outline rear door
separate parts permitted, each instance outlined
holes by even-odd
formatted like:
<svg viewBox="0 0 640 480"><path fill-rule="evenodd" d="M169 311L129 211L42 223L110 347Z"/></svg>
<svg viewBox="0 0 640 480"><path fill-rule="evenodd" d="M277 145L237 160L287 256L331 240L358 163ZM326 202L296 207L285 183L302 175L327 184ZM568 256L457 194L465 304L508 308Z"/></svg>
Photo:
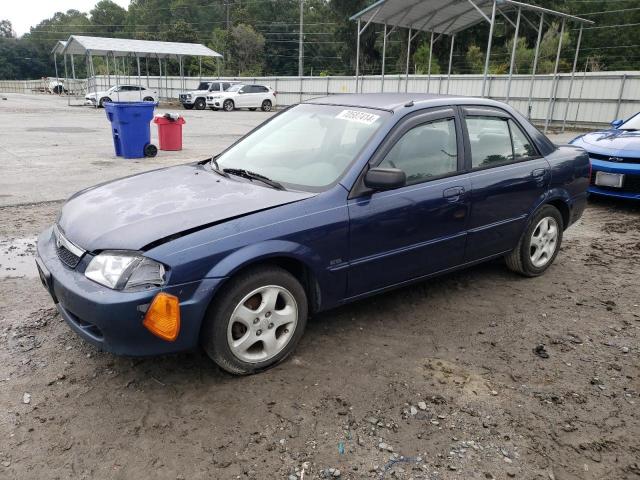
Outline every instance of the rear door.
<svg viewBox="0 0 640 480"><path fill-rule="evenodd" d="M466 151L470 152L465 159L467 169L471 172L471 211L466 256L466 261L475 261L511 250L516 246L523 231L529 214L539 204L546 192L550 181L550 170L548 162L538 151L534 143L514 119L506 112L499 109L470 107L463 109Z"/></svg>
<svg viewBox="0 0 640 480"><path fill-rule="evenodd" d="M416 114L403 121L389 136L372 159L370 165L403 169L407 176L407 185L398 189L378 192L364 191L357 193L362 187L361 178L352 194L348 204L350 219L350 258L348 296L353 297L407 281L463 263L467 220L469 209L469 179L462 172L464 151L460 121L453 108L441 108Z"/></svg>

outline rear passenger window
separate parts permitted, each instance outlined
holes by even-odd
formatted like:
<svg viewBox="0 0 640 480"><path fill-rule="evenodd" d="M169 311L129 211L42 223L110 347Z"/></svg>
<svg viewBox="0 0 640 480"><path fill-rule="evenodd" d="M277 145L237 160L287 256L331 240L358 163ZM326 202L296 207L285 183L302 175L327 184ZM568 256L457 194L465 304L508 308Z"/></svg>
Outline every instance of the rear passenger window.
<svg viewBox="0 0 640 480"><path fill-rule="evenodd" d="M521 160L538 155L532 144L527 137L517 125L511 120L509 120L509 124L513 142L514 156L515 160Z"/></svg>
<svg viewBox="0 0 640 480"><path fill-rule="evenodd" d="M499 164L511 161L513 154L510 134L508 124L506 120L498 117L467 117L466 122L469 136L472 158L472 167L476 168L490 166L493 164Z"/></svg>
<svg viewBox="0 0 640 480"><path fill-rule="evenodd" d="M398 168L404 171L407 177L407 184L413 184L425 181L431 178L457 172L457 145L455 123L454 119L443 119L417 126L407 132L392 148L379 166L385 168Z"/></svg>
<svg viewBox="0 0 640 480"><path fill-rule="evenodd" d="M230 84L228 83L224 83L223 82L222 87L225 92L230 86Z"/></svg>
<svg viewBox="0 0 640 480"><path fill-rule="evenodd" d="M210 88L210 91L220 91L220 84L218 83L213 83Z"/></svg>

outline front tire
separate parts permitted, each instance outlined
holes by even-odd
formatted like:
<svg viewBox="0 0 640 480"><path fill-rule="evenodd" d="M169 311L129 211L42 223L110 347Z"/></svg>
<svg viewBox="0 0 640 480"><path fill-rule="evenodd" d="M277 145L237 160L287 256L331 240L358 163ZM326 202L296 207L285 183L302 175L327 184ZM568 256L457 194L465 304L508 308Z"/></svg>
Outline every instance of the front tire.
<svg viewBox="0 0 640 480"><path fill-rule="evenodd" d="M266 266L246 272L232 279L218 294L208 311L202 331L201 340L204 349L210 358L223 369L230 373L241 375L256 373L275 365L288 356L295 348L304 332L308 313L308 302L304 288L294 276L284 269L274 266Z"/></svg>
<svg viewBox="0 0 640 480"><path fill-rule="evenodd" d="M554 262L561 245L564 227L562 215L553 205L545 205L534 214L528 227L514 250L505 257L508 268L527 277L533 277L541 275Z"/></svg>
<svg viewBox="0 0 640 480"><path fill-rule="evenodd" d="M229 112L234 110L235 106L233 101L231 100L225 100L223 104L223 107L224 111Z"/></svg>
<svg viewBox="0 0 640 480"><path fill-rule="evenodd" d="M108 97L104 97L99 100L99 107L104 108L104 103L107 103L113 101Z"/></svg>
<svg viewBox="0 0 640 480"><path fill-rule="evenodd" d="M143 98L143 101L153 102L155 101L153 97L150 97L148 96Z"/></svg>

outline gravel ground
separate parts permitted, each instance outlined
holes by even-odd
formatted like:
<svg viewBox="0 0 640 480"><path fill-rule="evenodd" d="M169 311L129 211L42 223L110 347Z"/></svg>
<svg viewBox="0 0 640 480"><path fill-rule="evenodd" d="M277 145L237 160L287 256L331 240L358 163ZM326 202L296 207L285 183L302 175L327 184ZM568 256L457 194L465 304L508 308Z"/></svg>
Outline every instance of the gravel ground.
<svg viewBox="0 0 640 480"><path fill-rule="evenodd" d="M294 356L276 368L258 375L236 379L220 371L200 352L148 359L121 358L100 352L77 338L63 322L38 280L29 274L0 279L0 478L49 478L126 479L147 477L150 470L157 479L259 479L298 478L447 479L492 478L559 479L631 479L640 477L640 426L638 421L640 296L640 211L635 206L601 201L591 204L580 222L568 230L558 260L542 278L525 279L508 272L501 262L493 262L315 316ZM0 208L0 238L29 240L54 219L60 203ZM532 350L542 343L550 358L543 359ZM30 254L4 246L4 256Z"/></svg>
<svg viewBox="0 0 640 480"><path fill-rule="evenodd" d="M280 366L256 376L236 378L222 372L200 352L145 359L122 358L98 351L75 336L63 322L35 275L31 258L36 234L55 220L60 202L78 184L90 185L96 178L75 169L70 182L47 192L36 192L43 179L24 179L24 192L12 189L0 217L0 479L124 479L153 477L159 479L452 479L640 479L639 367L640 287L640 207L630 203L591 201L582 220L567 231L557 261L542 278L527 279L511 274L499 260L392 292L313 317L295 354ZM46 198L38 203L11 205L33 196ZM245 131L258 117L245 116ZM114 175L125 168L119 165L108 173ZM21 170L14 161L12 175ZM167 157L167 164L183 158Z"/></svg>

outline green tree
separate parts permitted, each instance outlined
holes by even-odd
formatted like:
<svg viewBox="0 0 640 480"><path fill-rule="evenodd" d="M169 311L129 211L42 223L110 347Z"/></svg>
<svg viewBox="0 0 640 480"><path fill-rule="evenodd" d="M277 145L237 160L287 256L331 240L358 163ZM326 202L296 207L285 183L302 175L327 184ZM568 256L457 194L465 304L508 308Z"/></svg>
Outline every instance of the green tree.
<svg viewBox="0 0 640 480"><path fill-rule="evenodd" d="M423 42L417 49L412 58L417 74L427 74L429 71L429 64L430 42ZM431 74L437 74L441 73L440 65L437 58L432 55L431 66Z"/></svg>
<svg viewBox="0 0 640 480"><path fill-rule="evenodd" d="M265 40L263 35L255 31L253 27L244 24L240 24L232 28L230 33L231 51L231 59L240 76L245 75L260 75L262 72L264 53Z"/></svg>
<svg viewBox="0 0 640 480"><path fill-rule="evenodd" d="M10 38L14 37L14 34L11 22L8 20L0 20L0 38Z"/></svg>
<svg viewBox="0 0 640 480"><path fill-rule="evenodd" d="M96 34L103 36L113 36L124 31L126 22L127 11L111 0L100 0L90 12L90 23L94 26Z"/></svg>

